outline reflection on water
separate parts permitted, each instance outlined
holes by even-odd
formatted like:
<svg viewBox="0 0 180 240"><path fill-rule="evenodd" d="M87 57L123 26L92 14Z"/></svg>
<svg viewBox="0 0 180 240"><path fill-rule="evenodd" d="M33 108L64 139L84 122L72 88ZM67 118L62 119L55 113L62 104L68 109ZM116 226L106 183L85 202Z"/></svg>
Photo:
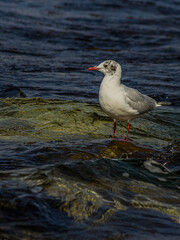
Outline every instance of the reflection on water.
<svg viewBox="0 0 180 240"><path fill-rule="evenodd" d="M0 150L0 239L87 239L105 239L109 240L132 239L165 239L172 240L179 239L180 231L179 182L180 178L179 171L180 148L179 139L180 134L179 83L180 72L179 67L179 59L180 7L177 1L131 1L99 1L93 2L88 0L66 1L62 0L42 1L9 1L1 0L0 5L0 27L1 31L0 44ZM111 141L113 121L103 113L98 103L98 91L102 75L85 71L89 67L95 65L107 59L113 59L121 63L123 71L123 83L153 97L158 101L169 101L172 105L159 108L131 122L128 142L124 141L126 133L126 123L118 123L116 140Z"/></svg>

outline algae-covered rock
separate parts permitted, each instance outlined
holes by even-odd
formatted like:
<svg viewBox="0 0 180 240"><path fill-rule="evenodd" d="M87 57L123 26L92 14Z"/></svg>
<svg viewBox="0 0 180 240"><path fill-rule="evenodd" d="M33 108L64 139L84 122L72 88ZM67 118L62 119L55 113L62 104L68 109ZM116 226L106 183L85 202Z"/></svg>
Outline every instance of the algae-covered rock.
<svg viewBox="0 0 180 240"><path fill-rule="evenodd" d="M98 117L103 119L103 115L102 115L99 107L92 105L82 103L67 101L53 100L49 100L37 98L30 98L28 99L0 99L1 111L0 125L1 135L1 139L13 139L17 138L18 141L20 137L25 137L25 141L28 141L28 135L29 137L29 141L33 140L36 141L42 140L46 141L53 140L58 140L70 138L80 138L95 136L102 135L102 128L105 123L107 124L110 119L106 120L102 125Z"/></svg>
<svg viewBox="0 0 180 240"><path fill-rule="evenodd" d="M7 98L5 99L0 99L1 112L0 113L0 124L1 140L7 140L31 142L32 141L47 141L75 139L111 138L112 134L113 123L112 119L106 116L101 109L99 105L89 104L80 102L35 98L12 98L14 99ZM156 120L158 116L150 115L147 119L146 115L130 123L130 130L129 137L135 141L142 144L149 144L157 147L160 146L166 145L169 140L170 133L166 126L162 126L160 119ZM117 139L124 140L126 133L126 123L118 123L117 132ZM172 130L175 137L179 132ZM161 113L159 113L159 117L161 117Z"/></svg>

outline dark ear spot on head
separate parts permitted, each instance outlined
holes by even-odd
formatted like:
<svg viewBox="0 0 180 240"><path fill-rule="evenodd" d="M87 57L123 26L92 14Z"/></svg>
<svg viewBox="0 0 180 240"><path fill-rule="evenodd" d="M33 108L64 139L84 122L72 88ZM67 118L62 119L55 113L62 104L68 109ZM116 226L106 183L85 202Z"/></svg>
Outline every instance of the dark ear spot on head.
<svg viewBox="0 0 180 240"><path fill-rule="evenodd" d="M111 69L112 71L116 71L116 66L112 65L111 64Z"/></svg>

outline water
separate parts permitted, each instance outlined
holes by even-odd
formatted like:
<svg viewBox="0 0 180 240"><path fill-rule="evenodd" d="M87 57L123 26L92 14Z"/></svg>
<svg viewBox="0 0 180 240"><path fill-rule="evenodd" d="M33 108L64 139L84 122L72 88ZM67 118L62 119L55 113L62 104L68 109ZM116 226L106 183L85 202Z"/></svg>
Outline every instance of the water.
<svg viewBox="0 0 180 240"><path fill-rule="evenodd" d="M55 0L49 1L1 0L0 5L0 109L0 210L0 239L105 239L109 240L120 239L179 239L180 231L179 181L180 137L180 73L179 62L180 50L179 46L180 28L180 2L174 0L110 1L61 1ZM171 106L164 106L131 122L129 137L130 141L125 143L126 123L118 123L116 141L111 140L113 121L103 113L98 104L98 89L103 76L99 73L87 72L87 68L98 64L107 59L114 59L122 65L123 73L123 83L153 97L158 101L170 102Z"/></svg>

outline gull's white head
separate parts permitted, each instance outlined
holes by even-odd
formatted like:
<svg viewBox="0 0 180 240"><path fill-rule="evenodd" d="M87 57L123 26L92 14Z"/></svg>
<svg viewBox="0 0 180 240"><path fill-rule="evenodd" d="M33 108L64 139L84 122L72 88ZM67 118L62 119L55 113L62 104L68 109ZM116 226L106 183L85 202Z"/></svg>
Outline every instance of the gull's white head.
<svg viewBox="0 0 180 240"><path fill-rule="evenodd" d="M101 63L97 66L91 67L87 69L90 70L96 70L101 72L105 75L114 76L112 75L117 75L121 77L121 72L122 72L120 64L119 65L116 61L112 60L107 60Z"/></svg>

